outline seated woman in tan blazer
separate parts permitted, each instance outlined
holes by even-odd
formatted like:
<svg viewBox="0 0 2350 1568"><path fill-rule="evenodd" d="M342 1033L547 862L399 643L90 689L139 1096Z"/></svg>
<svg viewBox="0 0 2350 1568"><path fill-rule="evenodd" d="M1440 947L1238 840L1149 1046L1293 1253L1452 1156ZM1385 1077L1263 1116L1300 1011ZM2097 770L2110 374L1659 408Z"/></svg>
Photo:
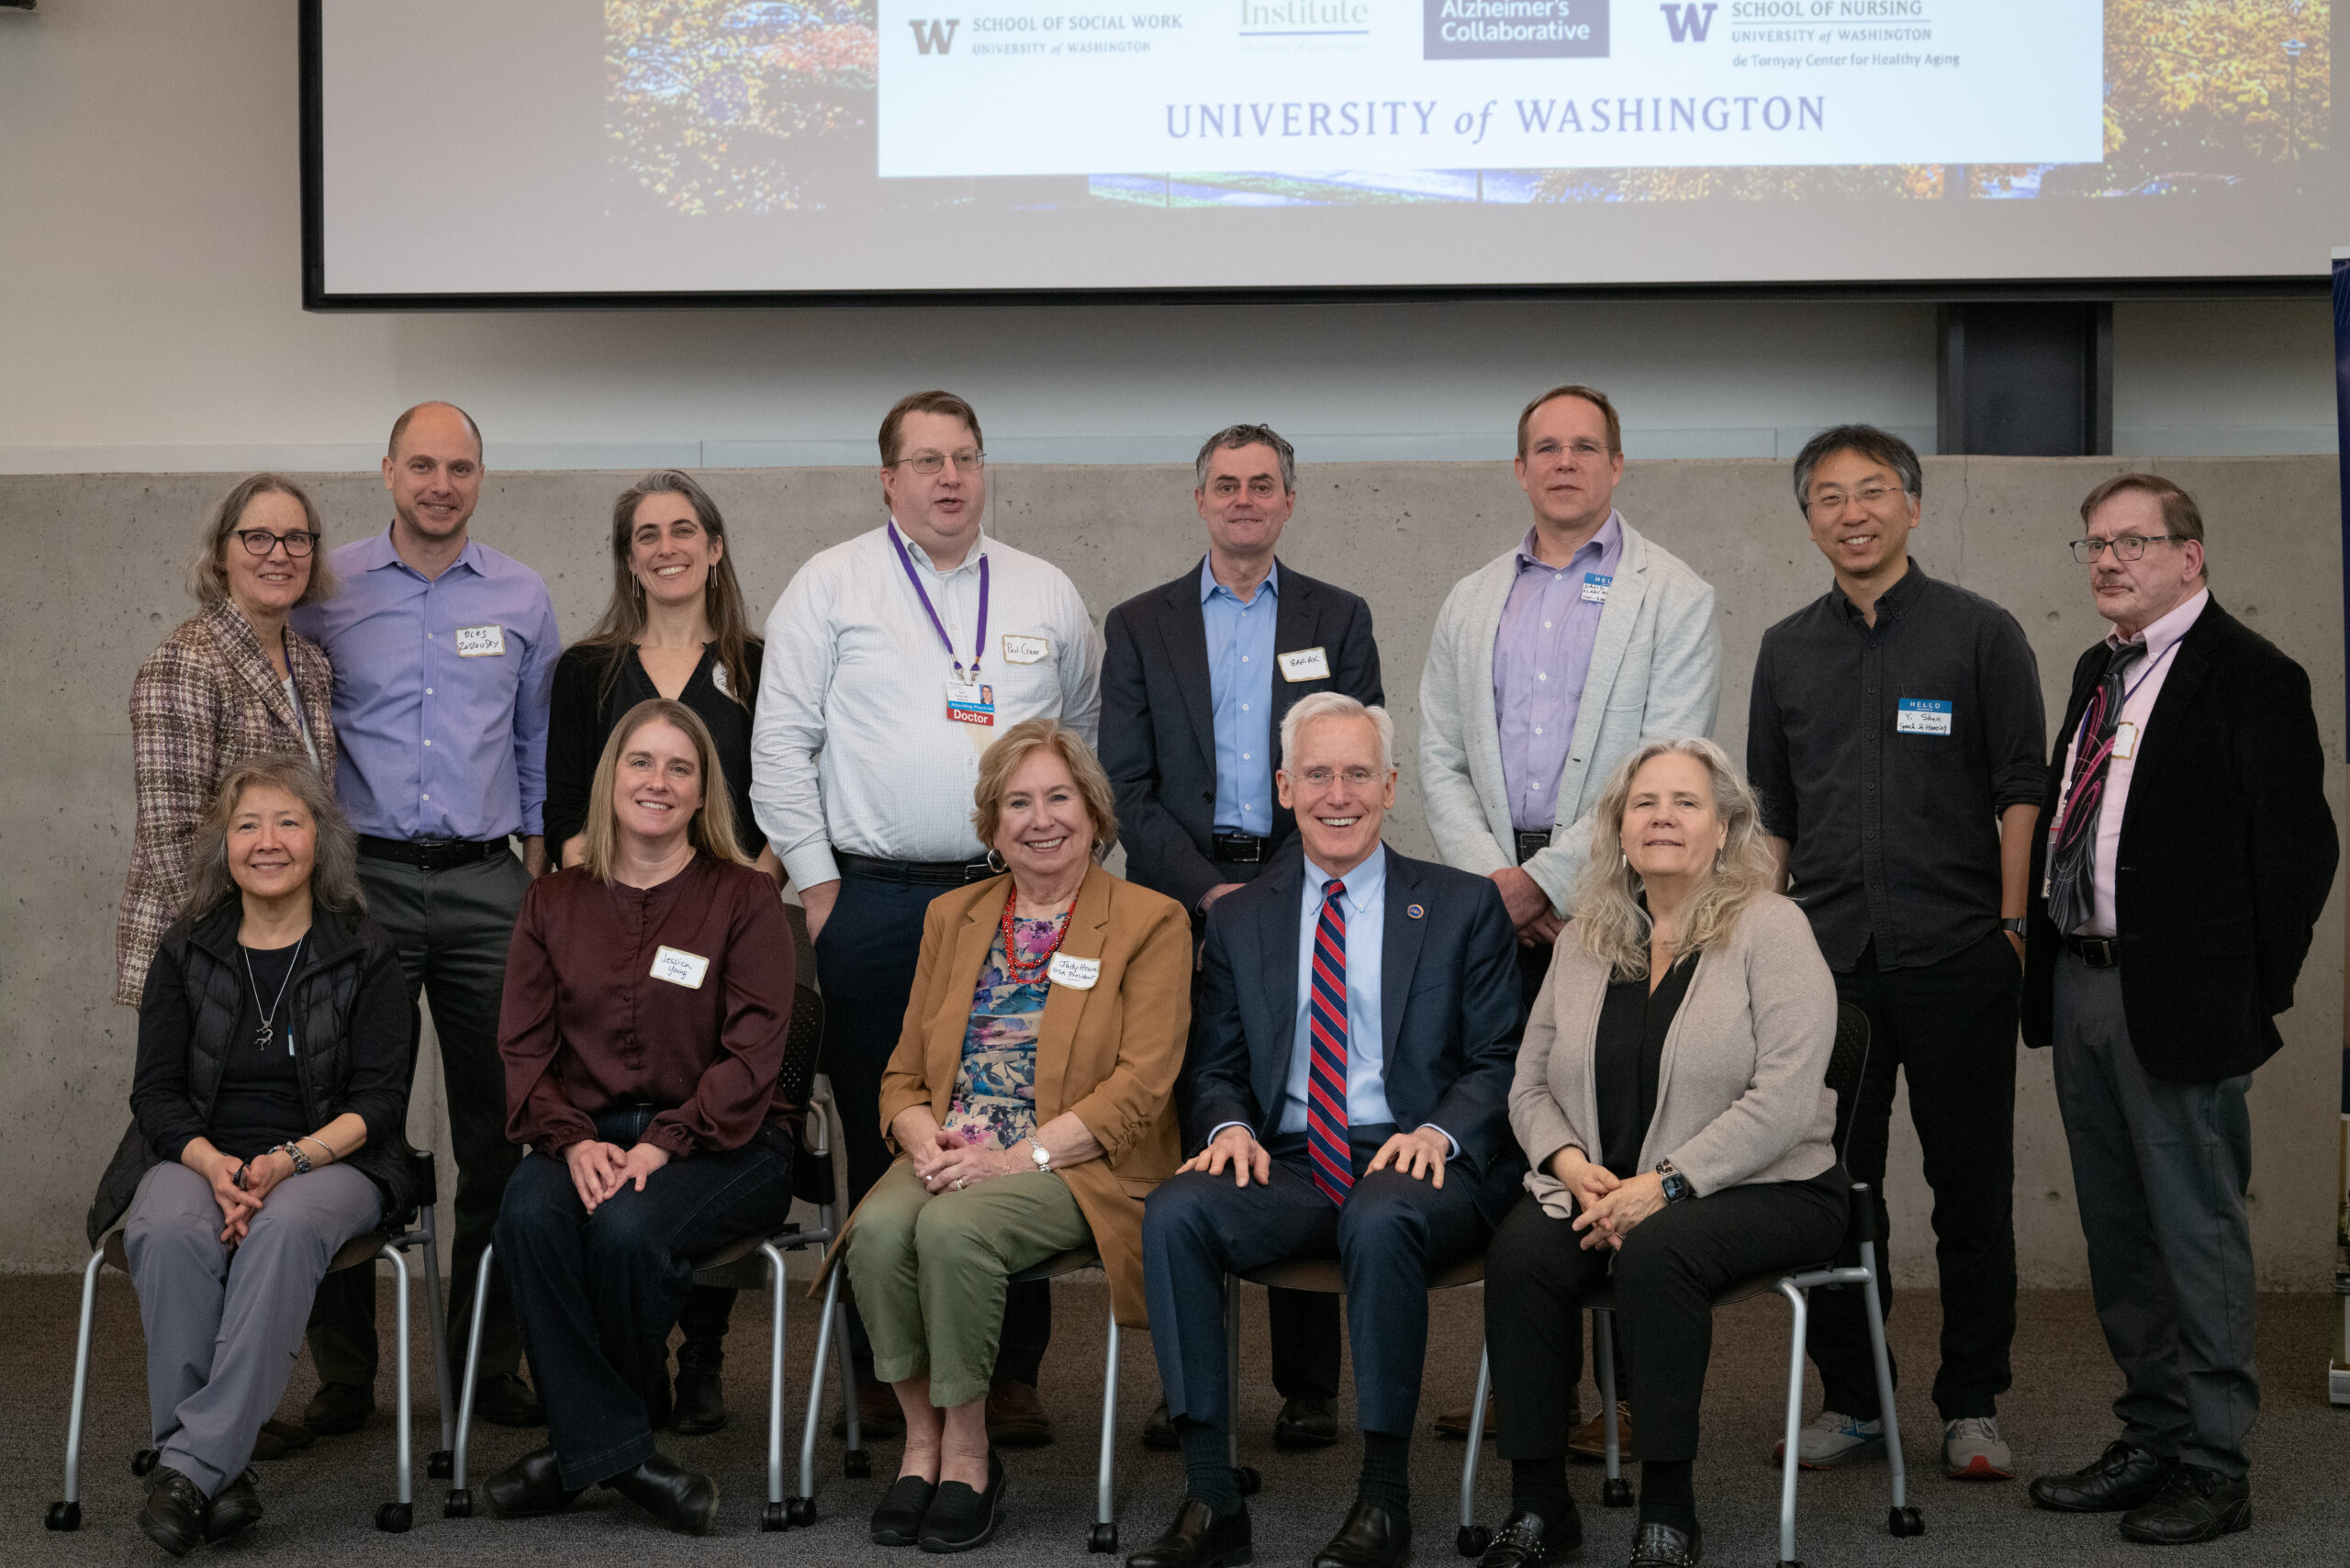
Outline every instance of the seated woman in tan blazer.
<svg viewBox="0 0 2350 1568"><path fill-rule="evenodd" d="M1834 1096L1824 1081L1834 1042L1838 999L1803 912L1770 890L1774 873L1752 793L1713 742L1691 739L1647 744L1618 767L1595 814L1591 850L1573 908L1525 1030L1511 1097L1511 1125L1531 1163L1526 1195L1497 1229L1488 1254L1484 1320L1501 1415L1500 1453L1513 1464L1512 1512L1480 1568L1544 1568L1580 1541L1580 1524L1565 1482L1565 1455L1581 1367L1580 1299L1612 1272L1620 1320L1628 1330L1640 1505L1630 1561L1639 1568L1688 1568L1702 1551L1691 1480L1716 1290L1748 1274L1829 1259L1843 1238L1849 1187L1833 1152Z"/></svg>
<svg viewBox="0 0 2350 1568"><path fill-rule="evenodd" d="M1003 1473L987 1439L984 1406L997 1354L1008 1276L1064 1250L1091 1247L1101 1254L1121 1325L1146 1327L1140 1238L1144 1198L1181 1160L1171 1097L1189 1027L1190 921L1176 902L1114 877L1095 864L1116 835L1112 787L1075 732L1041 717L1011 727L981 758L974 824L1008 873L943 894L928 906L919 967L901 1037L881 1082L884 1134L901 1156L857 1208L841 1245L881 1381L892 1384L907 1421L901 1473L872 1517L874 1541L949 1551L983 1544L996 1529Z"/></svg>

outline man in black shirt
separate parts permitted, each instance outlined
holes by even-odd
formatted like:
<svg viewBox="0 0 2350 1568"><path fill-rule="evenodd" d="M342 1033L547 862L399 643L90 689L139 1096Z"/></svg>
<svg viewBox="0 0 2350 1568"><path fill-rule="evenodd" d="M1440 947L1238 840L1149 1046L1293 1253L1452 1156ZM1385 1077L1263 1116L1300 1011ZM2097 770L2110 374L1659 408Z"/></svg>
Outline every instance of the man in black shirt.
<svg viewBox="0 0 2350 1568"><path fill-rule="evenodd" d="M2044 712L2035 662L2018 622L1992 601L1928 576L1908 557L1908 535L1919 522L1920 464L1906 442L1869 426L1823 431L1795 461L1794 486L1813 541L1835 573L1830 591L1764 633L1752 684L1747 767L1792 896L1805 907L1843 1001L1863 1008L1872 1021L1871 1051L1854 1104L1839 1106L1838 1143L1852 1178L1872 1184L1879 1237L1887 1235L1883 1187L1897 1072L1906 1073L1933 1207L1943 1319L1935 1401L1943 1422L1945 1467L1953 1479L2010 1479L2014 1462L1997 1423L1996 1398L2008 1388L2016 1310L2012 1127L2021 951L2031 842L2046 781ZM1813 1469L1885 1454L1884 1429L1860 1302L1837 1292L1814 1305L1807 1346L1825 1383L1825 1409L1802 1434L1799 1461Z"/></svg>

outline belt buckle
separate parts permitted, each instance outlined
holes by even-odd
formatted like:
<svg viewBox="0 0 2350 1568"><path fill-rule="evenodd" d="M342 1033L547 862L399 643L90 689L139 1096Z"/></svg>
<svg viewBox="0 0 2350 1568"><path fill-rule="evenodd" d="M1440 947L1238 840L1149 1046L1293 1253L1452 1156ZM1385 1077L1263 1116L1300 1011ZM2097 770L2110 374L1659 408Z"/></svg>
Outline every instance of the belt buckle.
<svg viewBox="0 0 2350 1568"><path fill-rule="evenodd" d="M1551 836L1549 832L1521 832L1516 834L1516 846L1518 864L1522 865L1535 855L1550 846Z"/></svg>
<svg viewBox="0 0 2350 1568"><path fill-rule="evenodd" d="M2080 946L2078 950L2086 965L2097 969L2110 969L2118 966L2117 939L2099 936L2077 937Z"/></svg>
<svg viewBox="0 0 2350 1568"><path fill-rule="evenodd" d="M1227 834L1219 835L1221 850L1225 851L1222 857L1231 864L1260 864L1263 857L1263 841L1255 835L1241 834Z"/></svg>

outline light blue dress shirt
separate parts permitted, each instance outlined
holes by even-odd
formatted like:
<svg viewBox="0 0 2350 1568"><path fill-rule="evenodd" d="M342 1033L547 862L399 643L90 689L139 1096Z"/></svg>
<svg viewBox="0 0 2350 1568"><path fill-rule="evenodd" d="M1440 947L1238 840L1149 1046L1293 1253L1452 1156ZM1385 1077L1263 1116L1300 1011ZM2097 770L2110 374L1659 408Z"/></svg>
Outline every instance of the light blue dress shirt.
<svg viewBox="0 0 2350 1568"><path fill-rule="evenodd" d="M1348 1113L1350 1127L1393 1123L1393 1119L1384 1089L1382 993L1387 854L1382 844L1341 880L1345 890L1338 899L1346 927L1345 944L1348 1044ZM1304 862L1304 884L1300 902L1298 977L1294 1041L1279 1130L1286 1134L1305 1131L1313 1043L1310 1029L1313 957L1328 873L1307 857Z"/></svg>
<svg viewBox="0 0 2350 1568"><path fill-rule="evenodd" d="M1216 775L1214 829L1270 836L1272 826L1272 776L1275 761L1269 747L1279 587L1277 563L1248 603L1215 579L1208 557L1201 566L1202 610L1210 668Z"/></svg>
<svg viewBox="0 0 2350 1568"><path fill-rule="evenodd" d="M562 647L548 591L537 572L475 541L438 578L427 578L398 558L387 530L335 550L329 559L342 587L333 599L297 609L289 619L296 631L322 645L333 666L331 713L341 748L336 791L356 833L386 838L482 841L543 832L545 747L554 669Z"/></svg>

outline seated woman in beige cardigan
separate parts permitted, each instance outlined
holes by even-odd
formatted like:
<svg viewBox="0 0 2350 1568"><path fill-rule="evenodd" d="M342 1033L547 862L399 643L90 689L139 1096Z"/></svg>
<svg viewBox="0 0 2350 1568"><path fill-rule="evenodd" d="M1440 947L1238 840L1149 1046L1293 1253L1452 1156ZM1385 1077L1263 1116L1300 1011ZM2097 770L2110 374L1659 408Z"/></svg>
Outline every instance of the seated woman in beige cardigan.
<svg viewBox="0 0 2350 1568"><path fill-rule="evenodd" d="M1702 1551L1691 1481L1716 1289L1750 1273L1830 1258L1843 1238L1849 1186L1831 1149L1835 1096L1823 1086L1836 1030L1836 991L1802 912L1769 889L1773 872L1754 797L1718 746L1695 739L1648 744L1619 767L1595 816L1594 842L1573 909L1527 1026L1511 1097L1511 1124L1531 1163L1527 1194L1498 1228L1489 1251L1484 1318L1501 1417L1500 1453L1513 1464L1512 1513L1481 1568L1543 1568L1581 1540L1563 1468L1581 1366L1580 1298L1612 1272L1639 1415L1630 1447L1641 1464L1635 1568L1688 1568Z"/></svg>

